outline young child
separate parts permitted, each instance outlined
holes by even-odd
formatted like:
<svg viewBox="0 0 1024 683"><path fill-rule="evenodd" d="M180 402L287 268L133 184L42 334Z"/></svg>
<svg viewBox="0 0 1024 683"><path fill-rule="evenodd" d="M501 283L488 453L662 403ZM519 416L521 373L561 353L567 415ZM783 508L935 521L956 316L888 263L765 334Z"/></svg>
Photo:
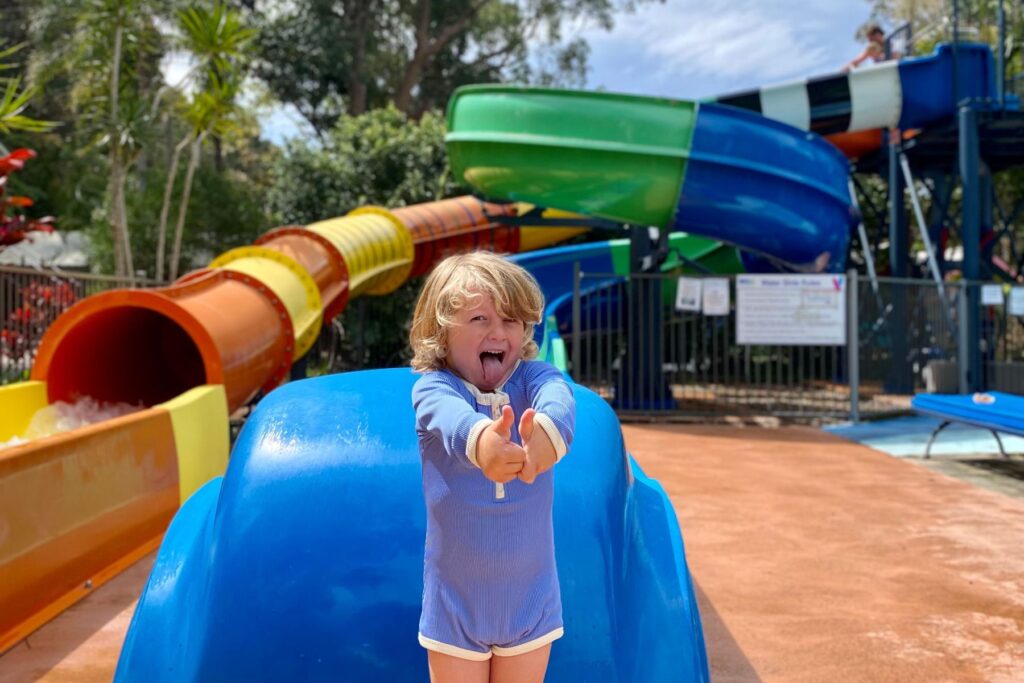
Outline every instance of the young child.
<svg viewBox="0 0 1024 683"><path fill-rule="evenodd" d="M571 389L557 368L534 359L538 349L532 338L534 325L541 321L543 297L535 280L524 269L493 253L478 252L445 258L427 279L416 306L410 336L414 371L424 373L413 389L427 512L423 604L419 628L419 642L427 651L432 682L525 683L543 681L552 642L563 635L562 610L555 562L552 518L553 474L549 471L570 447L575 423L575 405Z"/></svg>
<svg viewBox="0 0 1024 683"><path fill-rule="evenodd" d="M842 67L842 71L847 72L854 69L867 60L871 60L872 63L878 63L886 60L885 51L886 36L882 28L876 24L870 24L864 28L864 34L868 42L863 51L856 57ZM899 59L899 53L894 51L889 59Z"/></svg>

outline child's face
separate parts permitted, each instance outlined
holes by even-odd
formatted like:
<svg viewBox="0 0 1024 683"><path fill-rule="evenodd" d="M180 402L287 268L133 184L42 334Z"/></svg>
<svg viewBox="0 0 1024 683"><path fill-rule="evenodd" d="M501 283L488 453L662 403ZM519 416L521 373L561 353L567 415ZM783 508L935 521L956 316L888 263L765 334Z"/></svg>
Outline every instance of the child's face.
<svg viewBox="0 0 1024 683"><path fill-rule="evenodd" d="M470 300L470 305L455 314L455 323L448 331L448 347L447 362L451 369L483 391L490 391L497 387L520 357L525 329L525 322L502 317L498 314L491 296L477 292L477 297Z"/></svg>

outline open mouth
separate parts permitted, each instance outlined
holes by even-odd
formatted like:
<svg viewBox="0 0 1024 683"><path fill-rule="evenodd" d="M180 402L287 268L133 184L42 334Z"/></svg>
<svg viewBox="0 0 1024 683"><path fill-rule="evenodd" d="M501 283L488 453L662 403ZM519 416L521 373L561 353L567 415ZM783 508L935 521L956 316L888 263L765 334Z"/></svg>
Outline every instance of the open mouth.
<svg viewBox="0 0 1024 683"><path fill-rule="evenodd" d="M498 351L484 351L479 354L481 364L483 384L488 390L496 386L502 381L505 369L503 363L506 356L506 352Z"/></svg>

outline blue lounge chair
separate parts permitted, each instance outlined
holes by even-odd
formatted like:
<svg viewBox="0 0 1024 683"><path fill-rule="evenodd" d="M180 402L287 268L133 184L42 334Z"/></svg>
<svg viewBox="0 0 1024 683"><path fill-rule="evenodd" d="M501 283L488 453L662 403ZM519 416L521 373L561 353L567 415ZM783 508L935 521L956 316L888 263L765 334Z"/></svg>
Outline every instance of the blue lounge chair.
<svg viewBox="0 0 1024 683"><path fill-rule="evenodd" d="M912 408L919 413L940 419L941 423L933 432L926 446L924 458L930 458L930 449L938 434L951 424L960 423L989 430L997 441L1000 452L1004 457L1008 457L998 432L1024 436L1024 397L998 392L989 392L964 395L920 394L914 397L911 404Z"/></svg>

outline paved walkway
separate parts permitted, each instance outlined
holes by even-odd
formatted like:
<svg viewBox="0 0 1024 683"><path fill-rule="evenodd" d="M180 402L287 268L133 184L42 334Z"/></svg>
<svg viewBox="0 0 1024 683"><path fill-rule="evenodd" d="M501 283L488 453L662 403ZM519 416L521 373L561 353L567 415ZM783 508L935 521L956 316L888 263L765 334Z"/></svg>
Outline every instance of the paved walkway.
<svg viewBox="0 0 1024 683"><path fill-rule="evenodd" d="M811 428L704 427L660 425L626 425L626 442L647 473L660 480L676 505L701 606L714 683L790 682L1019 683L1024 678L1024 501L958 481L910 461L897 459ZM130 617L154 558L152 554L47 625L0 658L0 683L35 681L87 683L111 680Z"/></svg>
<svg viewBox="0 0 1024 683"><path fill-rule="evenodd" d="M109 683L113 678L122 644L137 602L156 557L154 551L19 643L0 658L0 683Z"/></svg>
<svg viewBox="0 0 1024 683"><path fill-rule="evenodd" d="M626 442L645 471L663 484L677 509L701 606L714 683L789 682L1007 683L1024 681L1024 501L984 489L810 428L790 427L775 429L724 427L626 425Z"/></svg>

